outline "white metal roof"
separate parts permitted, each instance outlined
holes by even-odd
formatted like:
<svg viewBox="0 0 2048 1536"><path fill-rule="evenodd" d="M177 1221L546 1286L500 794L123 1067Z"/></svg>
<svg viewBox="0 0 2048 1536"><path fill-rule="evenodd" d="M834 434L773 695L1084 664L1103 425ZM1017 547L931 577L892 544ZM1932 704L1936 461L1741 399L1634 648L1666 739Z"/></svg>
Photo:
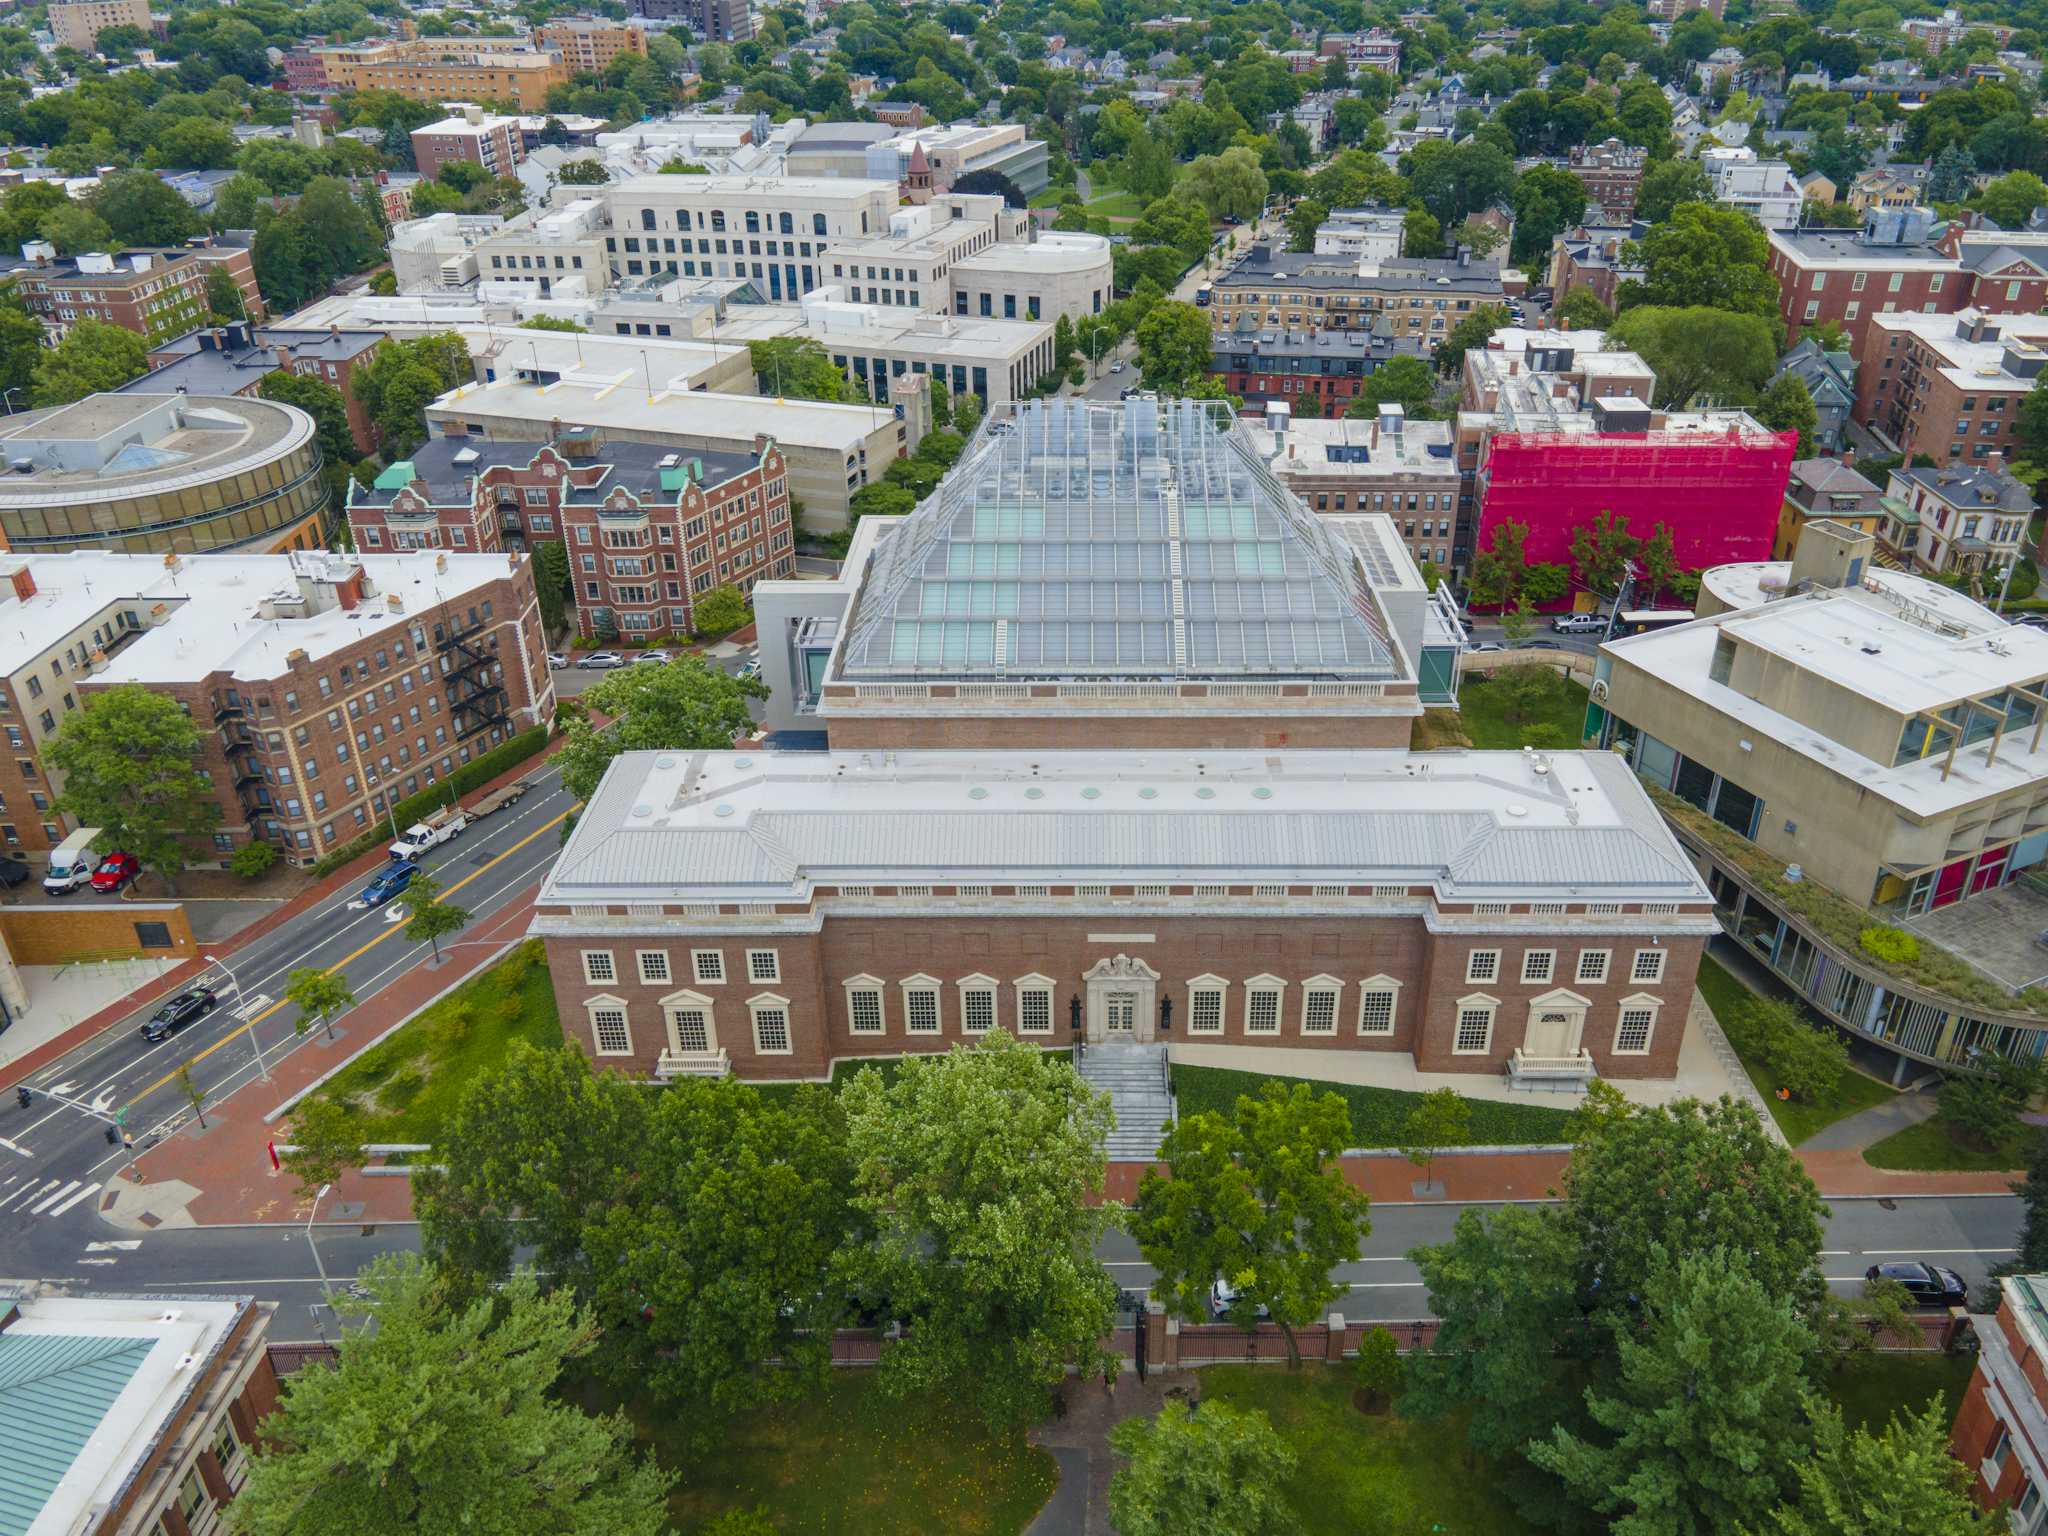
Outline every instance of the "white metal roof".
<svg viewBox="0 0 2048 1536"><path fill-rule="evenodd" d="M630 753L615 760L544 886L541 903L804 900L813 884L1266 882L1432 884L1447 898L1704 901L1706 892L1625 763L1610 753L1327 751L1280 752L1010 751L871 753Z"/></svg>

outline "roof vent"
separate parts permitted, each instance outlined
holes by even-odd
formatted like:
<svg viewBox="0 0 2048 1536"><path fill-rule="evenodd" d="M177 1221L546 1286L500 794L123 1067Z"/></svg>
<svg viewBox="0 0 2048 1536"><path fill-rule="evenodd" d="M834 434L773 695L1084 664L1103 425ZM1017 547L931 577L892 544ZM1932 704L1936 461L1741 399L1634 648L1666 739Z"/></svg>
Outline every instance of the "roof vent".
<svg viewBox="0 0 2048 1536"><path fill-rule="evenodd" d="M1861 648L1863 653L1869 655L1876 655L1881 653L1881 645L1874 643L1866 643Z"/></svg>
<svg viewBox="0 0 2048 1536"><path fill-rule="evenodd" d="M1273 790L1265 785L1253 789L1252 794L1255 799L1268 800L1273 797Z"/></svg>
<svg viewBox="0 0 2048 1536"><path fill-rule="evenodd" d="M1517 802L1510 802L1504 807L1506 814L1510 817L1519 819L1526 817L1529 813L1529 807Z"/></svg>
<svg viewBox="0 0 2048 1536"><path fill-rule="evenodd" d="M1025 798L1032 800L1039 800L1044 797L1044 793L1043 789L1036 786L1025 789Z"/></svg>
<svg viewBox="0 0 2048 1536"><path fill-rule="evenodd" d="M1094 800L1100 798L1102 792L1099 788L1092 786L1087 786L1081 792L1083 799Z"/></svg>
<svg viewBox="0 0 2048 1536"><path fill-rule="evenodd" d="M1216 791L1212 787L1202 786L1195 791L1197 799L1208 800L1215 798Z"/></svg>
<svg viewBox="0 0 2048 1536"><path fill-rule="evenodd" d="M734 813L734 807L729 803L719 803L714 808L714 814L721 818L730 818Z"/></svg>
<svg viewBox="0 0 2048 1536"><path fill-rule="evenodd" d="M989 791L983 786L974 786L968 792L969 798L977 801L986 799Z"/></svg>

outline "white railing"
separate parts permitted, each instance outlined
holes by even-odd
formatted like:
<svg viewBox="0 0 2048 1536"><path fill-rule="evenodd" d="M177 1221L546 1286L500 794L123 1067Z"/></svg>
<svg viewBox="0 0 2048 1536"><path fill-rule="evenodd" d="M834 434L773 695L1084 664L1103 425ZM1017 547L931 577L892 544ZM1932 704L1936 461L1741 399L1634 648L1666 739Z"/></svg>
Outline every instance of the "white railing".
<svg viewBox="0 0 2048 1536"><path fill-rule="evenodd" d="M1571 1056L1533 1056L1518 1048L1512 1054L1508 1073L1513 1080L1585 1080L1597 1075L1591 1054L1583 1049Z"/></svg>
<svg viewBox="0 0 2048 1536"><path fill-rule="evenodd" d="M828 708L908 702L961 702L1042 705L1050 699L1083 704L1094 702L1109 704L1151 700L1181 702L1195 708L1223 701L1264 700L1293 709L1326 707L1382 700L1390 695L1387 685L1380 683L1310 683L1303 694L1285 695L1282 682L1263 683L1099 683L1071 682L1048 685L1023 682L903 684L864 683L828 686L823 702ZM946 695L934 699L933 688L946 688Z"/></svg>
<svg viewBox="0 0 2048 1536"><path fill-rule="evenodd" d="M683 1076L724 1077L730 1074L730 1063L728 1053L722 1049L714 1051L679 1052L663 1049L657 1062L654 1075L658 1081L667 1082Z"/></svg>

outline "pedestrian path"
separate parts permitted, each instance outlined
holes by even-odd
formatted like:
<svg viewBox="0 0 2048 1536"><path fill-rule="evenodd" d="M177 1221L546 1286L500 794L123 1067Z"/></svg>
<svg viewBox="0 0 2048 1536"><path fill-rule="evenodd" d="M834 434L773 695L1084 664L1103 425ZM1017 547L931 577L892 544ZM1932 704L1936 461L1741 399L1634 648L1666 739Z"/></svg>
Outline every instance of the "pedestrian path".
<svg viewBox="0 0 2048 1536"><path fill-rule="evenodd" d="M1936 1095L1926 1092L1901 1093L1892 1099L1838 1120L1818 1131L1801 1143L1802 1152L1850 1150L1860 1152L1891 1135L1932 1118L1939 1110Z"/></svg>
<svg viewBox="0 0 2048 1536"><path fill-rule="evenodd" d="M1115 1042L1087 1046L1081 1057L1079 1071L1088 1084L1110 1094L1116 1123L1105 1139L1105 1152L1111 1160L1147 1160L1155 1154L1174 1117L1173 1102L1167 1086L1166 1045Z"/></svg>
<svg viewBox="0 0 2048 1536"><path fill-rule="evenodd" d="M33 1173L0 1176L0 1213L17 1217L59 1217L90 1198L103 1187L101 1181L68 1180L42 1177Z"/></svg>

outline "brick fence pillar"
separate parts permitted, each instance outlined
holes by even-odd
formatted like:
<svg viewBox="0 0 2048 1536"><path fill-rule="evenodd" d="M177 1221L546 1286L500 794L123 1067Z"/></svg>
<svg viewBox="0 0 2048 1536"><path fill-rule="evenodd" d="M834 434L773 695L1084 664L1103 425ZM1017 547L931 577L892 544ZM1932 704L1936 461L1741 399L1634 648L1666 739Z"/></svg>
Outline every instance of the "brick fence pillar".
<svg viewBox="0 0 2048 1536"><path fill-rule="evenodd" d="M1340 1363L1344 1357L1347 1332L1345 1321L1342 1314L1332 1313L1327 1318L1325 1361L1329 1363Z"/></svg>
<svg viewBox="0 0 2048 1536"><path fill-rule="evenodd" d="M1167 1369L1177 1369L1179 1365L1181 1324L1177 1317L1163 1317L1163 1327L1160 1334L1158 1359L1161 1367Z"/></svg>

